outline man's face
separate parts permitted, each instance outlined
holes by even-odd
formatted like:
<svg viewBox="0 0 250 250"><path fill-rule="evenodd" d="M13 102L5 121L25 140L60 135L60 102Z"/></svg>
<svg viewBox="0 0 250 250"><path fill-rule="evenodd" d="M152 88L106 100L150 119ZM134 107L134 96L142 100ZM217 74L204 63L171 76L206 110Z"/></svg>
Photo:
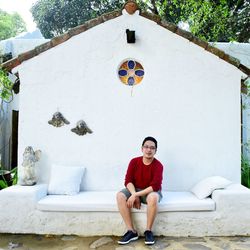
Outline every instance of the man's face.
<svg viewBox="0 0 250 250"><path fill-rule="evenodd" d="M154 144L154 142L149 140L150 141L146 141L142 147L143 158L144 157L148 159L152 159L154 156L156 152L155 142Z"/></svg>

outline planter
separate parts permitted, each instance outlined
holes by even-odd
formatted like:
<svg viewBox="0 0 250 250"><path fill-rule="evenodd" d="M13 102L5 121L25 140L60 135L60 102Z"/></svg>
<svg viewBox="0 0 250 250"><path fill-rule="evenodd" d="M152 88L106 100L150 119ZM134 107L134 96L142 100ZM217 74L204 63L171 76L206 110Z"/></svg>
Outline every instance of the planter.
<svg viewBox="0 0 250 250"><path fill-rule="evenodd" d="M12 181L11 172L7 170L0 170L0 180L5 181L6 181L8 186L12 185ZM2 189L0 185L0 190Z"/></svg>

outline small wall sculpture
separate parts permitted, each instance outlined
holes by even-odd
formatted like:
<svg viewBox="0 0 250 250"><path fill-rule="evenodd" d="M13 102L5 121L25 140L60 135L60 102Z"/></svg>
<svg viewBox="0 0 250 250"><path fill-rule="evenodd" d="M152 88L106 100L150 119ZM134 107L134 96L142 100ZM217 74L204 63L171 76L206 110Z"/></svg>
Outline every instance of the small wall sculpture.
<svg viewBox="0 0 250 250"><path fill-rule="evenodd" d="M37 180L35 168L35 163L40 159L41 155L41 150L36 150L35 153L33 149L31 146L27 146L29 147L26 147L24 152L23 155L23 159L20 178L19 179L19 184L25 186L31 186L36 184Z"/></svg>
<svg viewBox="0 0 250 250"><path fill-rule="evenodd" d="M66 119L64 117L60 112L55 112L53 115L52 119L48 121L49 124L54 126L56 127L60 127L66 124L70 124L70 122Z"/></svg>
<svg viewBox="0 0 250 250"><path fill-rule="evenodd" d="M80 119L77 123L75 128L74 128L70 130L78 135L82 136L88 133L90 133L90 134L94 132L89 128L85 122L86 121L81 120Z"/></svg>

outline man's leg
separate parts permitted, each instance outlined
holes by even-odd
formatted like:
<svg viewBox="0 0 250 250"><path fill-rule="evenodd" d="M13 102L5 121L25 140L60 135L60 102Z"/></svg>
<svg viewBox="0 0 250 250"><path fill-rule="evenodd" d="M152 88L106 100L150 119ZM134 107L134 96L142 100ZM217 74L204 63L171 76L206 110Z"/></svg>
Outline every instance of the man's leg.
<svg viewBox="0 0 250 250"><path fill-rule="evenodd" d="M128 230L118 242L118 243L123 245L127 244L132 241L136 240L139 238L138 234L134 229L132 221L131 213L130 208L127 207L127 197L125 194L126 192L125 190L125 193L121 192L117 193L117 202L120 213L126 225L127 229ZM128 197L130 194L129 192Z"/></svg>
<svg viewBox="0 0 250 250"><path fill-rule="evenodd" d="M127 230L130 230L135 231L133 226L132 219L131 215L130 208L127 207L127 198L124 193L120 192L118 192L117 195L117 202L118 208L123 219L127 228Z"/></svg>
<svg viewBox="0 0 250 250"><path fill-rule="evenodd" d="M147 203L147 228L145 232L144 231L145 239L145 244L147 245L151 245L155 243L154 237L152 231L151 231L157 212L159 198L159 194L155 192L151 192L153 193L148 194L146 199Z"/></svg>
<svg viewBox="0 0 250 250"><path fill-rule="evenodd" d="M153 225L157 212L159 198L159 194L155 192L153 192L147 195L147 197L146 202L147 200L147 229L145 230L149 230L151 231Z"/></svg>

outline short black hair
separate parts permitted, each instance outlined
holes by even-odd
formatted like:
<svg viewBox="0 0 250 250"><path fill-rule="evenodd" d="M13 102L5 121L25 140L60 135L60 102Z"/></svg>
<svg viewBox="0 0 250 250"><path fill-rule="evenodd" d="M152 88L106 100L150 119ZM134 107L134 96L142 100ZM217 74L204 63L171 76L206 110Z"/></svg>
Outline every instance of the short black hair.
<svg viewBox="0 0 250 250"><path fill-rule="evenodd" d="M142 145L143 147L146 141L151 141L155 143L155 147L157 148L157 140L153 137L149 136L145 138L142 143Z"/></svg>

